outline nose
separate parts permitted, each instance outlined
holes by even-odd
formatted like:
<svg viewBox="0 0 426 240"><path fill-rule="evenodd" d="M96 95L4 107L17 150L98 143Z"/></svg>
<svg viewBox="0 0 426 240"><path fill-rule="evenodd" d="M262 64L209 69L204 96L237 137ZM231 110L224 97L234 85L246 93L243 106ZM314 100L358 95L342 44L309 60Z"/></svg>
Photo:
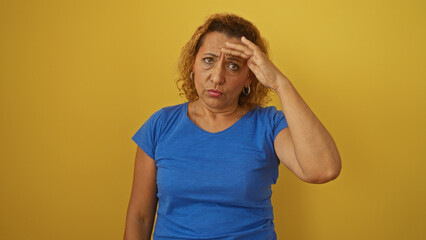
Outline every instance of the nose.
<svg viewBox="0 0 426 240"><path fill-rule="evenodd" d="M215 65L212 70L211 79L214 84L219 85L224 83L225 79L224 73L225 73L223 61L224 56L222 54L220 58L218 61Z"/></svg>

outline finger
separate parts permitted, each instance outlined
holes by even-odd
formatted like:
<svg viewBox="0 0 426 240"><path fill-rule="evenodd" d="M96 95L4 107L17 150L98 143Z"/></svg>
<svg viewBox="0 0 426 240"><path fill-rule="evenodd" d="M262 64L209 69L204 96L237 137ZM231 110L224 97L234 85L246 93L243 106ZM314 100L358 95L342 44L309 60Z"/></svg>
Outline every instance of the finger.
<svg viewBox="0 0 426 240"><path fill-rule="evenodd" d="M247 62L247 66L251 69L254 74L256 75L258 74L260 69L259 68L257 64L251 59L250 58Z"/></svg>
<svg viewBox="0 0 426 240"><path fill-rule="evenodd" d="M255 44L243 36L241 39L244 45L248 47L249 47L252 52L253 57L251 58L255 60L258 65L260 65L262 60L263 61L266 57L267 59L267 56L265 56L262 50Z"/></svg>
<svg viewBox="0 0 426 240"><path fill-rule="evenodd" d="M260 69L258 65L257 65L251 61L249 60L247 64L247 65L259 81L261 78L261 74L262 74Z"/></svg>
<svg viewBox="0 0 426 240"><path fill-rule="evenodd" d="M237 50L233 50L228 48L221 48L221 51L226 54L231 54L229 55L237 56L241 57L245 59L249 59L251 57L242 52Z"/></svg>
<svg viewBox="0 0 426 240"><path fill-rule="evenodd" d="M247 66L251 69L253 69L255 65L255 63L251 60L249 59L247 62Z"/></svg>
<svg viewBox="0 0 426 240"><path fill-rule="evenodd" d="M257 63L252 59L249 59L247 62L247 64L254 65Z"/></svg>
<svg viewBox="0 0 426 240"><path fill-rule="evenodd" d="M241 39L242 42L246 45L253 51L255 51L258 47L258 46L243 36Z"/></svg>
<svg viewBox="0 0 426 240"><path fill-rule="evenodd" d="M226 46L227 48L231 48L242 52L247 55L252 55L252 51L247 47L245 45L234 43L226 42Z"/></svg>

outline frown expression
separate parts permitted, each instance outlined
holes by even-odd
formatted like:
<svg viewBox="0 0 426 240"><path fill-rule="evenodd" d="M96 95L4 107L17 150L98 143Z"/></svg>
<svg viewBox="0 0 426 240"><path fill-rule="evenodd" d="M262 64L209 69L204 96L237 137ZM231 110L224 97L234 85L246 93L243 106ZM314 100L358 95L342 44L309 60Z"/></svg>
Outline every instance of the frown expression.
<svg viewBox="0 0 426 240"><path fill-rule="evenodd" d="M221 48L224 48L226 42L237 43L241 43L240 39L234 37L230 38L223 33L217 32L211 32L206 34L204 41L197 54L196 57L193 68L195 85L197 92L201 101L213 108L224 108L232 106L238 103L238 99L242 91L243 87L250 85L249 73L249 69L244 58L221 53Z"/></svg>

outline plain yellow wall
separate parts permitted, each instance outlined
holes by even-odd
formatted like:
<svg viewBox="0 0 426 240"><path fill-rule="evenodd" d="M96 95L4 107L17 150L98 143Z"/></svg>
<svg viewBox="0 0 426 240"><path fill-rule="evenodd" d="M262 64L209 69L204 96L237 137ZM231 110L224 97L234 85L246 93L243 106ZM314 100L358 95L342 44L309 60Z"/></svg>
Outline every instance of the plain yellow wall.
<svg viewBox="0 0 426 240"><path fill-rule="evenodd" d="M339 179L323 185L303 183L281 164L278 184L272 187L276 229L280 240L295 240L424 239L426 235L426 150L426 96L426 1L383 0L267 1L117 1L72 0L28 1L0 0L0 102L1 106L0 219L0 239L65 239L121 239L124 231L125 215L130 193L136 147L130 138L146 119L159 108L184 102L175 88L176 64L180 49L207 15L216 12L234 12L254 22L269 41L272 59L289 78L335 139L343 159L343 168ZM272 104L280 106L275 96Z"/></svg>

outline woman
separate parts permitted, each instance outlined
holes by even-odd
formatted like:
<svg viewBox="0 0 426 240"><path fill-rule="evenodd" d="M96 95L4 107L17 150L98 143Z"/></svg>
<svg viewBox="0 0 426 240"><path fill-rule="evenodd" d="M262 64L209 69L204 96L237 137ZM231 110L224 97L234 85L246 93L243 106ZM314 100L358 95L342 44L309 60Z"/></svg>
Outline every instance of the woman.
<svg viewBox="0 0 426 240"><path fill-rule="evenodd" d="M324 183L334 179L340 174L341 160L333 139L300 96L287 78L268 58L265 42L254 25L242 18L232 14L214 14L196 30L189 42L183 48L179 64L180 77L178 81L180 88L188 99L186 103L161 109L150 117L132 138L138 145L136 156L133 187L126 220L125 239L150 239L158 201L157 219L155 224L154 239L250 239L263 240L276 239L271 201L271 185L276 183L278 176L278 167L281 162L303 181L311 183ZM277 111L275 107L263 107L267 102L268 91L276 91L281 102L283 111Z"/></svg>

